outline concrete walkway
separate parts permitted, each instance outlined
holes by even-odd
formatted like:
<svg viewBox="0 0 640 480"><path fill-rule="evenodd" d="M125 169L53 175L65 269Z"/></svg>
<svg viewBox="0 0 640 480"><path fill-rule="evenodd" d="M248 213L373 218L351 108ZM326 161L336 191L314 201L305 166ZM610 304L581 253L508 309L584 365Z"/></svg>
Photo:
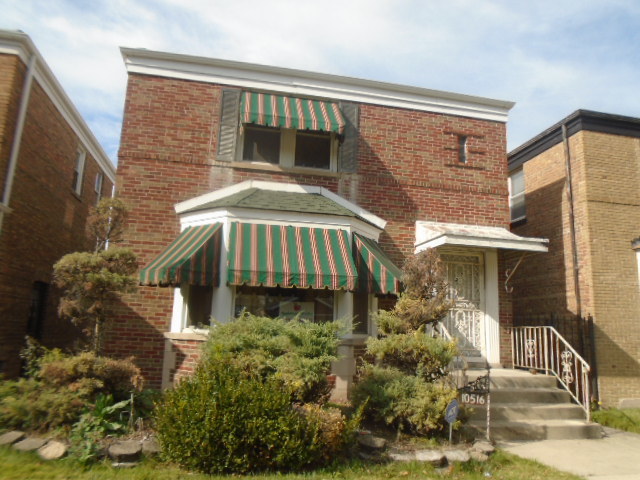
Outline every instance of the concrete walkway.
<svg viewBox="0 0 640 480"><path fill-rule="evenodd" d="M640 435L604 427L605 436L601 439L583 440L547 440L528 442L505 442L497 444L499 448L524 458L532 459L560 470L582 476L587 479L606 480L640 480Z"/></svg>

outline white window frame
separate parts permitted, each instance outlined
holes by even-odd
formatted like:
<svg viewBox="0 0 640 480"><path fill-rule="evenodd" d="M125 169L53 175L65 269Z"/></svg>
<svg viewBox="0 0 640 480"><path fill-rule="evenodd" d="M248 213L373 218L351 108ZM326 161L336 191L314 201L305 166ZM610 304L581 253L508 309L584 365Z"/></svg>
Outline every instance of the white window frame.
<svg viewBox="0 0 640 480"><path fill-rule="evenodd" d="M335 132L329 132L330 138L330 156L328 169L311 167L299 166L295 165L295 156L296 138L298 134L303 135L313 135L315 132L301 130L280 128L280 147L279 160L278 164L273 164L265 162L246 160L244 157L244 133L247 126L250 128L254 127L259 128L261 126L251 125L247 125L242 127L239 137L236 160L239 162L270 166L277 165L283 168L292 169L303 169L312 171L333 172L337 172L338 146L339 142Z"/></svg>
<svg viewBox="0 0 640 480"><path fill-rule="evenodd" d="M74 170L74 181L72 186L73 190L76 195L80 196L82 192L82 188L86 158L86 151L80 150L77 155Z"/></svg>
<svg viewBox="0 0 640 480"><path fill-rule="evenodd" d="M509 199L510 213L511 223L515 222L526 218L526 203L525 198L526 189L524 173L524 169L521 168L510 173L508 180ZM513 218L514 200L522 198L522 203L524 206L525 213L518 217ZM522 175L522 191L514 192L513 187L513 177L517 175Z"/></svg>
<svg viewBox="0 0 640 480"><path fill-rule="evenodd" d="M101 200L104 180L104 175L102 171L99 171L96 175L94 187L95 192L97 196L97 200L98 202Z"/></svg>

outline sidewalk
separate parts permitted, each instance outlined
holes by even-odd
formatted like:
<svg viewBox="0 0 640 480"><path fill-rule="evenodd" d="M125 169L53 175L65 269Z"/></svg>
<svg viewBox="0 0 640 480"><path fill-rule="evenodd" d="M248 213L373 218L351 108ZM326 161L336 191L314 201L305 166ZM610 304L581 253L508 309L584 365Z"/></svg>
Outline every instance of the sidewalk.
<svg viewBox="0 0 640 480"><path fill-rule="evenodd" d="M601 439L591 440L548 440L528 442L507 442L499 443L498 447L506 451L524 458L532 459L560 470L582 476L588 479L603 480L640 480L640 435L604 427L605 436Z"/></svg>

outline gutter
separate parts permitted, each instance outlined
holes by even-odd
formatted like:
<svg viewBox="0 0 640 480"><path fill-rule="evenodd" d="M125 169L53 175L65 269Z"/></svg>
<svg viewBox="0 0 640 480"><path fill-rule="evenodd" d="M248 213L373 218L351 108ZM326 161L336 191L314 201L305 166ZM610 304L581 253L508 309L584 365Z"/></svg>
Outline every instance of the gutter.
<svg viewBox="0 0 640 480"><path fill-rule="evenodd" d="M27 111L36 61L36 54L32 54L28 63L26 75L24 81L16 123L16 127L10 153L9 161L2 199L0 206L0 233L1 235L4 215L11 212L11 208L9 206L14 178L18 160L21 142Z"/></svg>

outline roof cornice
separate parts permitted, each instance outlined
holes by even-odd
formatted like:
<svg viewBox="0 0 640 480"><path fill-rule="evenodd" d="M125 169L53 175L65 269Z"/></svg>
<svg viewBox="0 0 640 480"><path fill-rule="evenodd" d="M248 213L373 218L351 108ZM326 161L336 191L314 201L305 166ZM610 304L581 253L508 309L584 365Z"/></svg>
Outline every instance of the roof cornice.
<svg viewBox="0 0 640 480"><path fill-rule="evenodd" d="M36 60L34 74L35 78L63 117L78 137L83 147L94 158L111 182L115 182L116 172L115 167L98 141L58 81L31 39L27 34L19 31L0 30L0 54L17 55L26 66L31 56L36 55Z"/></svg>
<svg viewBox="0 0 640 480"><path fill-rule="evenodd" d="M562 142L562 126L566 126L568 138L580 131L588 131L640 138L640 118L629 117L586 110L577 110L557 123L515 149L508 154L509 169L513 170L518 168L527 161L554 146Z"/></svg>
<svg viewBox="0 0 640 480"><path fill-rule="evenodd" d="M243 88L362 103L381 105L454 115L500 122L507 122L508 112L514 106L512 102L370 80L278 67L187 55L121 47L121 51L128 73L149 75L236 86Z"/></svg>

